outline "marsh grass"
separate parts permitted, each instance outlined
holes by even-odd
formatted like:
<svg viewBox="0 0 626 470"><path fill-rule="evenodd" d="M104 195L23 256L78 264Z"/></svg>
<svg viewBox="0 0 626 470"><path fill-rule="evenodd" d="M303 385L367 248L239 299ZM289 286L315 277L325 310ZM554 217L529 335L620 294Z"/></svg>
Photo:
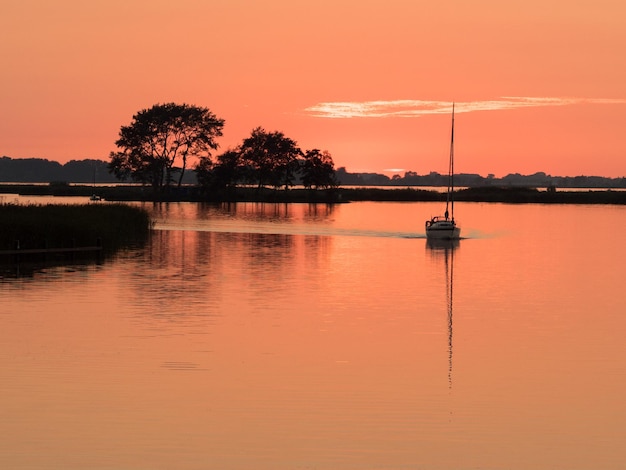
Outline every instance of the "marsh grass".
<svg viewBox="0 0 626 470"><path fill-rule="evenodd" d="M58 248L95 246L100 242L104 250L114 250L130 245L141 244L148 238L152 223L148 214L144 209L123 204L34 205L0 204L0 250L10 250L16 248L19 240L19 249Z"/></svg>

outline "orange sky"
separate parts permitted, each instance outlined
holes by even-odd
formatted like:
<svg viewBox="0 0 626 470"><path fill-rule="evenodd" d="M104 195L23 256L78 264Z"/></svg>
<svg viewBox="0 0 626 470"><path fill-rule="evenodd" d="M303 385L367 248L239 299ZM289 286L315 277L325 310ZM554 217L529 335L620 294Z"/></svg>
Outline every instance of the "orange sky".
<svg viewBox="0 0 626 470"><path fill-rule="evenodd" d="M614 177L626 176L626 4L621 0L477 0L471 1L372 0L60 0L3 1L0 34L0 154L16 158L38 157L61 161L88 158L108 159L121 126L129 124L133 114L154 104L173 101L207 107L226 121L220 151L239 144L255 126L282 131L305 149L318 148L330 151L337 167L344 166L350 171L447 172L450 102L457 101L455 165L457 172L496 174L546 172L556 176L595 175Z"/></svg>

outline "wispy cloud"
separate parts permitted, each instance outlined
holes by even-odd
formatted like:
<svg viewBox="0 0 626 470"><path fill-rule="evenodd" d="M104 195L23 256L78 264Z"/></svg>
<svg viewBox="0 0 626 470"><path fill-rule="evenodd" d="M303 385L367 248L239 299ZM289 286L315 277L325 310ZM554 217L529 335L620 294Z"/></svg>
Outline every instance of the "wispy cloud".
<svg viewBox="0 0 626 470"><path fill-rule="evenodd" d="M449 114L452 109L452 103L441 101L415 100L394 100L390 101L338 102L322 102L304 109L305 113L314 117L327 118L383 118L392 117L409 118L437 114ZM502 97L493 100L461 102L455 103L455 112L462 113L481 111L507 110L520 108L565 106L585 103L590 104L626 104L626 99L600 99L553 97Z"/></svg>

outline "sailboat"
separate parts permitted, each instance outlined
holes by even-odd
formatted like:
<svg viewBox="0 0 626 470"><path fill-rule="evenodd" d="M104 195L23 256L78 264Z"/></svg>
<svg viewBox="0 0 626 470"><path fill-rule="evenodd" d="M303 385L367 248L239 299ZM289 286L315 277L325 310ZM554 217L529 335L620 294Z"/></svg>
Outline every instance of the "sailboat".
<svg viewBox="0 0 626 470"><path fill-rule="evenodd" d="M102 198L95 192L96 190L96 167L94 163L93 178L93 192L91 196L90 197L90 201L94 202L101 201Z"/></svg>
<svg viewBox="0 0 626 470"><path fill-rule="evenodd" d="M458 239L460 236L460 228L456 223L454 217L454 200L453 196L454 188L454 105L453 103L452 114L451 139L449 165L447 195L445 212L443 216L435 216L425 222L426 235L428 239Z"/></svg>

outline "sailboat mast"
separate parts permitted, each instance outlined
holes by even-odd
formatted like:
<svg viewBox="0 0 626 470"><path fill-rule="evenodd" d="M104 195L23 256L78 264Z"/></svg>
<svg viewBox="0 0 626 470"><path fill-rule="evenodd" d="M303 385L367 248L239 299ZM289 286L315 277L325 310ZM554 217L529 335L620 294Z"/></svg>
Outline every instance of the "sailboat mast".
<svg viewBox="0 0 626 470"><path fill-rule="evenodd" d="M452 220L454 220L454 200L453 196L454 188L454 113L455 103L453 103L452 114L451 136L450 157L450 187L449 196L451 199L451 210Z"/></svg>
<svg viewBox="0 0 626 470"><path fill-rule="evenodd" d="M455 106L453 102L452 115L451 140L450 149L450 155L448 175L448 185L447 192L446 205L445 218L448 219L448 210L449 204L451 207L452 219L454 219L454 201L451 197L452 193L454 189L453 177L454 173L453 154L454 150L454 108Z"/></svg>

